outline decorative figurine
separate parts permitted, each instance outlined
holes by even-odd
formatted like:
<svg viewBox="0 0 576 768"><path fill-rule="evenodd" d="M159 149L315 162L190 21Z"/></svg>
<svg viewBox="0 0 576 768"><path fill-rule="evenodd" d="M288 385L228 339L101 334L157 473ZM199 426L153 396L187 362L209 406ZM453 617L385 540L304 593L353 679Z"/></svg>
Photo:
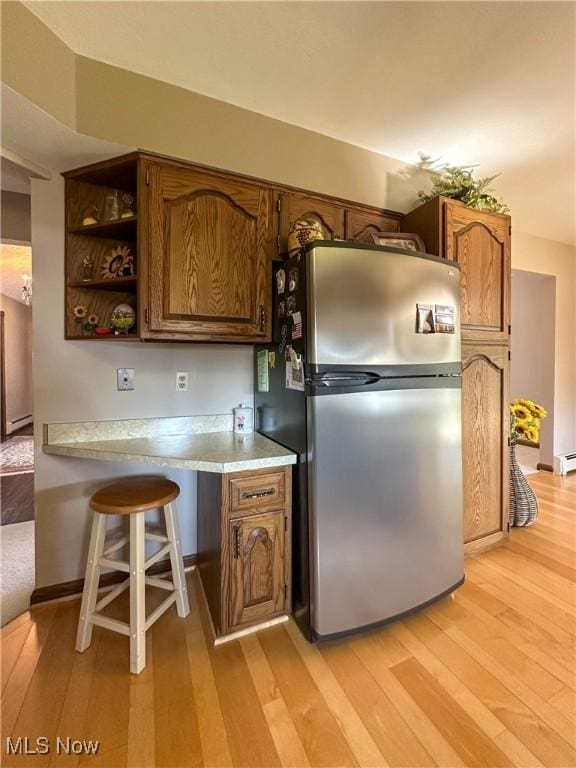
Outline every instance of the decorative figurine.
<svg viewBox="0 0 576 768"><path fill-rule="evenodd" d="M93 257L89 254L85 254L82 258L81 262L81 266L82 280L86 282L92 280L94 276L94 262Z"/></svg>
<svg viewBox="0 0 576 768"><path fill-rule="evenodd" d="M121 218L123 219L132 217L135 215L134 202L134 196L124 191L121 196L121 201L122 207Z"/></svg>
<svg viewBox="0 0 576 768"><path fill-rule="evenodd" d="M114 308L111 314L111 326L115 335L126 334L134 327L136 318L135 317L135 311L129 304L120 304Z"/></svg>
<svg viewBox="0 0 576 768"><path fill-rule="evenodd" d="M101 274L104 279L110 279L122 277L134 276L134 258L128 246L117 246L109 255L105 257L102 267Z"/></svg>
<svg viewBox="0 0 576 768"><path fill-rule="evenodd" d="M311 217L306 219L299 219L293 222L290 228L288 239L288 251L289 255L293 255L299 252L304 246L308 242L312 240L321 240L325 239L324 231L320 222L316 219Z"/></svg>
<svg viewBox="0 0 576 768"><path fill-rule="evenodd" d="M87 226L96 224L100 223L99 222L98 214L99 215L99 207L95 204L91 206L91 215L87 215L82 221L82 226Z"/></svg>
<svg viewBox="0 0 576 768"><path fill-rule="evenodd" d="M119 219L119 206L118 191L116 190L113 192L108 194L105 199L104 216L104 221L113 221Z"/></svg>

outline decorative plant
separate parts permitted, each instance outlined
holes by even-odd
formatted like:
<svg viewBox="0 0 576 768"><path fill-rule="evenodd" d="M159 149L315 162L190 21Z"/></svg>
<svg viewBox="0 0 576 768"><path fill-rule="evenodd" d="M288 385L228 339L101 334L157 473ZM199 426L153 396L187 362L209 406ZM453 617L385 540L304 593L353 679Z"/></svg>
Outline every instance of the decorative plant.
<svg viewBox="0 0 576 768"><path fill-rule="evenodd" d="M478 210L497 213L507 213L509 209L502 199L495 196L491 184L500 174L474 179L473 170L474 166L452 166L448 164L442 164L422 154L419 167L432 172L433 187L429 192L419 191L418 196L424 203L440 195L461 201L467 206Z"/></svg>
<svg viewBox="0 0 576 768"><path fill-rule="evenodd" d="M546 410L543 406L539 405L528 399L518 398L510 406L510 430L511 442L516 443L519 437L533 443L538 443L540 434L541 420L548 415Z"/></svg>
<svg viewBox="0 0 576 768"><path fill-rule="evenodd" d="M73 311L74 317L77 324L79 328L79 335L84 335L84 330L90 329L86 320L88 313L88 308L84 305L81 304L74 306Z"/></svg>
<svg viewBox="0 0 576 768"><path fill-rule="evenodd" d="M99 321L99 316L94 313L93 313L88 316L87 321L90 331L93 335L95 332L95 330L98 325Z"/></svg>

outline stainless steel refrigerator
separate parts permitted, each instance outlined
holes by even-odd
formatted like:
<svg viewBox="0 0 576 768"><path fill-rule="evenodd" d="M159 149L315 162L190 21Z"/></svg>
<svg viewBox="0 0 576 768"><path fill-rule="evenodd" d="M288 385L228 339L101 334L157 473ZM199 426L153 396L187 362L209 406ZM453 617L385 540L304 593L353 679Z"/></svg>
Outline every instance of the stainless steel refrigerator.
<svg viewBox="0 0 576 768"><path fill-rule="evenodd" d="M257 430L298 453L299 459L294 478L293 613L304 633L312 640L337 636L400 617L456 589L463 581L462 491L461 468L461 373L458 265L440 258L403 249L342 242L321 242L310 244L302 253L277 266L274 278L274 343L255 348L255 397Z"/></svg>

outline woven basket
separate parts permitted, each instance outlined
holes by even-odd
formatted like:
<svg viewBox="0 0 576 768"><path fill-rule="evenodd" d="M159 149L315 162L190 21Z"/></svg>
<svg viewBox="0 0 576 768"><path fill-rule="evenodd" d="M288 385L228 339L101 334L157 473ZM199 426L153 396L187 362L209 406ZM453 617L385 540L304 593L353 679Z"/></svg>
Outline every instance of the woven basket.
<svg viewBox="0 0 576 768"><path fill-rule="evenodd" d="M510 493L509 518L510 526L525 527L534 523L538 515L538 504L534 493L527 481L518 463L516 456L516 447L515 443L511 443L510 448Z"/></svg>

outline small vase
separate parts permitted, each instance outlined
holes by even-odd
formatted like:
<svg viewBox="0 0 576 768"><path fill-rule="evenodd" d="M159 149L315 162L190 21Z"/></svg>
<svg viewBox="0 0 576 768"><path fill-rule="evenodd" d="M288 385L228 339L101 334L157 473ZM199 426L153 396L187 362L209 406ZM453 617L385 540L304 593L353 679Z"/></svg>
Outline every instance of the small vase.
<svg viewBox="0 0 576 768"><path fill-rule="evenodd" d="M538 504L534 493L527 481L518 463L516 456L516 445L513 441L510 446L510 489L509 520L510 526L522 527L526 527L534 523L538 514Z"/></svg>

